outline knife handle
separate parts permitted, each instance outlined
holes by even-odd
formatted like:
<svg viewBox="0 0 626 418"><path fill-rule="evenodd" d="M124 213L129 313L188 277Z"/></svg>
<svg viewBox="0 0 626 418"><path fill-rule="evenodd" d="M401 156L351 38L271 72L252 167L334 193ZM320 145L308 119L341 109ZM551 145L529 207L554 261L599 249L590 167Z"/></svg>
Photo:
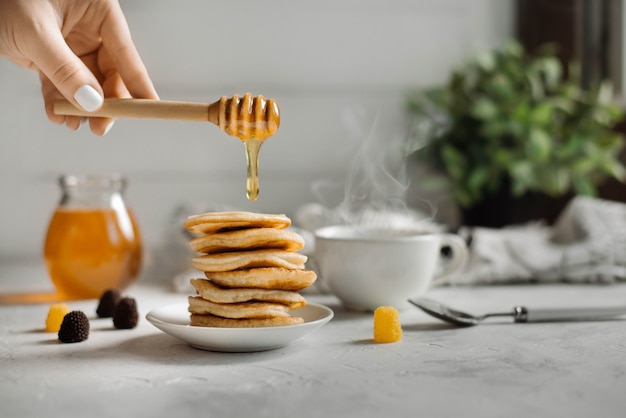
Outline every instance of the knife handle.
<svg viewBox="0 0 626 418"><path fill-rule="evenodd" d="M515 323L534 322L568 321L579 320L587 320L602 319L620 316L626 314L626 307L608 307L586 308L565 308L543 309L531 309L521 306L513 307Z"/></svg>

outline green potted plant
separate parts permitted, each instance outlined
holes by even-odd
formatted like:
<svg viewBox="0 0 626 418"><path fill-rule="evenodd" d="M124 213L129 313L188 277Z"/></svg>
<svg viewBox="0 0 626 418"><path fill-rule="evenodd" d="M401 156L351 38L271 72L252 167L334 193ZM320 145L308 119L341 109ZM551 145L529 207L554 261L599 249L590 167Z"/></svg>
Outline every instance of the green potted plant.
<svg viewBox="0 0 626 418"><path fill-rule="evenodd" d="M465 224L482 224L486 226L499 226L536 217L537 203L521 204L514 199L534 199L539 196L559 197L569 194L595 195L599 184L609 176L625 181L626 170L618 157L624 145L623 137L613 129L624 116L622 109L614 104L612 87L607 81L592 89L582 89L579 72L571 65L567 79L552 46L546 46L530 57L519 43L510 41L497 50L477 55L461 68L453 72L444 87L421 92L410 97L407 109L417 125L429 120L438 129L428 129L427 145L419 151L419 157L445 176L451 194L462 210ZM510 208L526 211L509 219L506 213Z"/></svg>

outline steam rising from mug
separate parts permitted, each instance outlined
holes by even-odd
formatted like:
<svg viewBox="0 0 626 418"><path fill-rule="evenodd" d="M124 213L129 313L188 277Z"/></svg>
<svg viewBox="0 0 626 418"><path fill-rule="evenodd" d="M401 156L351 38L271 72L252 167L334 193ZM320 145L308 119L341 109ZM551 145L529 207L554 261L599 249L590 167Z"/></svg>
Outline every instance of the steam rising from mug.
<svg viewBox="0 0 626 418"><path fill-rule="evenodd" d="M417 210L407 205L407 193L411 181L407 168L409 155L419 149L421 145L409 134L408 129L401 129L407 126L402 119L404 112L391 106L378 110L372 122L368 124L368 115L358 109L350 108L344 112L344 123L350 129L358 144L344 182L321 180L313 184L313 192L322 204L324 208L309 206L307 216L312 217L312 212L317 211L318 223L312 228L330 224L344 224L390 228L415 228L418 224L426 230L436 229L432 223L436 210L429 202L423 201L425 209ZM391 107L392 111L386 112Z"/></svg>

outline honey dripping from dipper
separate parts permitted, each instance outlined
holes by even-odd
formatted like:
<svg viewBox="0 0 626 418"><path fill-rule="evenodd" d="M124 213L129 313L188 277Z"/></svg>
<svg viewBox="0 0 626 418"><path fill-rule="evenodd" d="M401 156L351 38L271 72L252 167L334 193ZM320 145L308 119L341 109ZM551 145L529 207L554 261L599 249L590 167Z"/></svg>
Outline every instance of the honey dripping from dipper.
<svg viewBox="0 0 626 418"><path fill-rule="evenodd" d="M227 135L235 136L242 140L246 153L247 171L246 192L249 200L256 200L259 192L258 167L258 159L260 148L264 141L277 131L280 123L279 108L274 99L266 99L262 96L252 97L251 93L247 93L241 98L236 95L231 98L224 97L220 98L219 121L218 125Z"/></svg>
<svg viewBox="0 0 626 418"><path fill-rule="evenodd" d="M87 112L76 107L65 99L57 99L54 104L54 112L59 115L118 118L122 117L172 119L188 120L214 123L227 134L241 139L245 146L247 162L247 195L249 200L256 200L258 195L258 158L259 150L264 140L273 135L278 129L280 122L279 109L277 103L272 99L266 99L262 96L252 97L251 93L246 93L243 97L235 96L231 98L221 97L219 101L210 104L200 103L142 99L105 99L102 107L94 112Z"/></svg>

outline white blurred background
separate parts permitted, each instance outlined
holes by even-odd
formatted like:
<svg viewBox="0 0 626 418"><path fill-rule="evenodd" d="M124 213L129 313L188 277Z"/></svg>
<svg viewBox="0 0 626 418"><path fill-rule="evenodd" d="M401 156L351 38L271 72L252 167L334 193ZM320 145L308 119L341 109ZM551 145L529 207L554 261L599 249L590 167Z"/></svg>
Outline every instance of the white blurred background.
<svg viewBox="0 0 626 418"><path fill-rule="evenodd" d="M342 179L361 141L374 134L380 142L402 133L405 96L411 89L437 85L445 81L451 69L479 49L490 48L513 36L513 0L323 0L312 2L285 0L214 0L120 0L135 41L162 99L213 102L220 97L249 92L275 98L281 107L281 126L279 132L265 143L260 154L260 195L258 201L248 202L245 195L245 157L242 143L212 125L189 122L142 120L119 120L106 137L94 137L86 126L77 132L50 123L45 116L37 75L0 57L0 263L21 259L40 263L47 224L61 194L56 179L63 173L121 172L130 180L125 197L138 218L150 260L167 250L172 235L174 215L180 206L201 208L210 205L262 212L293 214L303 204L318 201L313 185L327 178Z"/></svg>

